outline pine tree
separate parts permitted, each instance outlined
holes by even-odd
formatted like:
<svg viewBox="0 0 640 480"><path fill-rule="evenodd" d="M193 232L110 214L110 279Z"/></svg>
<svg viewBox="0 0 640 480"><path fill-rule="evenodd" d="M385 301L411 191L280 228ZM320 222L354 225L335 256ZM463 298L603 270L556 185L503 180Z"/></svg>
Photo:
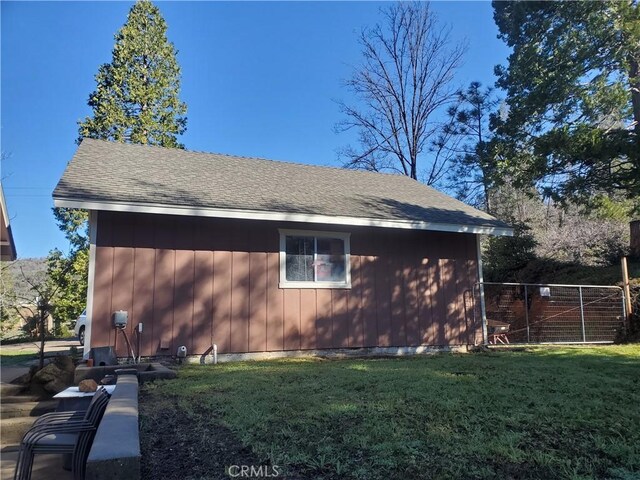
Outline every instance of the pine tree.
<svg viewBox="0 0 640 480"><path fill-rule="evenodd" d="M455 140L448 143L443 141L442 148L450 148L454 154L448 176L449 188L456 193L458 198L480 209L492 214L491 189L496 186L494 152L494 148L492 144L493 136L490 126L490 119L496 116L499 103L491 87L483 88L479 82L473 81L466 90L458 91L456 105L449 108L450 123L444 129L443 140L448 135Z"/></svg>
<svg viewBox="0 0 640 480"><path fill-rule="evenodd" d="M523 185L538 185L546 194L562 199L578 200L602 192L634 198L640 196L640 3L634 0L606 2L509 2L493 1L494 16L500 36L512 50L506 67L497 66L497 86L506 91L508 118L496 126L499 137L513 151L531 153L526 160L515 155L506 155L505 165L514 175L514 180Z"/></svg>
<svg viewBox="0 0 640 480"><path fill-rule="evenodd" d="M168 147L184 148L176 138L186 130L186 106L179 98L181 72L176 57L177 52L174 46L166 37L167 25L158 8L147 0L140 0L131 8L125 24L116 34L111 63L101 65L96 76L97 88L89 97L88 105L92 108L92 115L79 122L79 143L85 138L103 139L125 143L146 144ZM86 300L89 243L86 211L66 208L54 208L54 214L59 227L65 234L71 245L70 254L64 255L56 249L50 252L48 260L50 278L59 288L65 301L64 308L59 309L68 320L74 318L81 312Z"/></svg>
<svg viewBox="0 0 640 480"><path fill-rule="evenodd" d="M80 140L85 137L111 140L121 142L183 148L176 138L186 130L186 105L179 100L180 80L180 68L176 59L176 48L166 38L167 25L158 8L149 1L143 0L136 3L130 11L126 23L116 35L111 63L102 65L96 75L97 89L90 95L88 104L93 109L93 116L85 119L79 126Z"/></svg>

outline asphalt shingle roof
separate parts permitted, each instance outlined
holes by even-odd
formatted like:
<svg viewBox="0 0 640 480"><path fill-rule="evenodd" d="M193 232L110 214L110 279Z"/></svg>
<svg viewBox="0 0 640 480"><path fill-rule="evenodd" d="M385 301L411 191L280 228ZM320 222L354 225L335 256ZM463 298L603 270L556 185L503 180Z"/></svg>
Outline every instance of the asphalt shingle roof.
<svg viewBox="0 0 640 480"><path fill-rule="evenodd" d="M177 206L354 217L368 219L430 222L444 224L504 228L508 226L489 215L405 176L307 165L277 161L139 145L123 144L100 140L84 139L66 169L53 193L54 199Z"/></svg>

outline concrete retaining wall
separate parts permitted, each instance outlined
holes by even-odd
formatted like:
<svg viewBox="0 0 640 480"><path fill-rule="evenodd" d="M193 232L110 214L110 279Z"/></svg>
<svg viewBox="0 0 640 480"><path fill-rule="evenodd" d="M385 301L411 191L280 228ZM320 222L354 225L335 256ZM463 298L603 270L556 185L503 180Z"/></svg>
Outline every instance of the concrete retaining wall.
<svg viewBox="0 0 640 480"><path fill-rule="evenodd" d="M85 365L78 365L75 370L74 377L74 383L79 384L81 380L92 379L99 383L106 375L116 375L118 370L133 369L137 371L140 384L159 379L172 379L177 377L176 372L158 363L148 363L144 363L131 365L127 364L103 366L96 366L88 367Z"/></svg>
<svg viewBox="0 0 640 480"><path fill-rule="evenodd" d="M140 480L140 461L141 457L138 424L138 381L136 375L120 375L117 380L117 385L107 406L105 413L99 426L87 461L86 480L110 480L116 478L120 480Z"/></svg>

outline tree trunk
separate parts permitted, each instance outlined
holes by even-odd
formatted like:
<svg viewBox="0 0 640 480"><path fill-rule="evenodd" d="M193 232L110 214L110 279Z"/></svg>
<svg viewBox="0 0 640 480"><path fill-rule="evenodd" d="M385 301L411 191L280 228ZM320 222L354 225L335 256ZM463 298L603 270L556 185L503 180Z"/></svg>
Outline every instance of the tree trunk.
<svg viewBox="0 0 640 480"><path fill-rule="evenodd" d="M44 358L45 336L46 310L43 305L39 305L39 313L40 335L40 341L39 364L39 368L40 370L44 368Z"/></svg>
<svg viewBox="0 0 640 480"><path fill-rule="evenodd" d="M490 199L490 194L488 182L487 178L485 173L483 173L483 186L485 198L485 208L487 213L492 214L492 207Z"/></svg>

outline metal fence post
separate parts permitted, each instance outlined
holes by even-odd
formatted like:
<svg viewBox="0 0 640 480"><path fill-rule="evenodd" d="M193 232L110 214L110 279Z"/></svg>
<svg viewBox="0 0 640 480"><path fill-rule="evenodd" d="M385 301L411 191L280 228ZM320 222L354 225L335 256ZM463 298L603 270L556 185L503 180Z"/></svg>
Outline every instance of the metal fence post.
<svg viewBox="0 0 640 480"><path fill-rule="evenodd" d="M627 302L624 289L621 288L622 309L623 315L623 327L625 332L625 334L628 327L629 316L629 312L627 310Z"/></svg>
<svg viewBox="0 0 640 480"><path fill-rule="evenodd" d="M528 310L529 312L528 297L528 291L526 283L524 286L524 299L525 317L526 323L527 339L527 343L530 343L530 332L529 319L529 315Z"/></svg>
<svg viewBox="0 0 640 480"><path fill-rule="evenodd" d="M579 290L580 308L581 321L582 333L583 343L586 343L585 318L584 320L584 308L582 290L582 286L578 286Z"/></svg>

